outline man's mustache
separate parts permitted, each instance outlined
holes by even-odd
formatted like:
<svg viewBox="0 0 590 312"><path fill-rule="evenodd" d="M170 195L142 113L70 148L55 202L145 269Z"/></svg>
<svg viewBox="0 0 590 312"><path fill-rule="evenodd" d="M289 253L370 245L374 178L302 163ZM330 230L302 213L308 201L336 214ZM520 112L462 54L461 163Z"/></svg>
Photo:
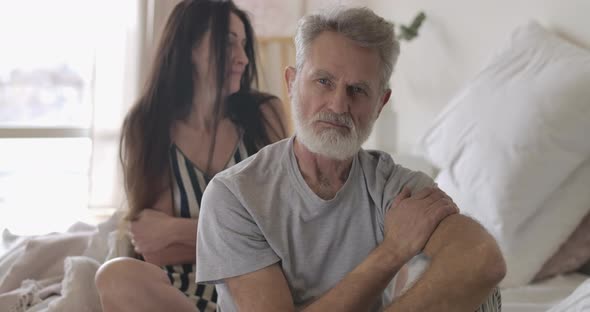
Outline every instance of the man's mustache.
<svg viewBox="0 0 590 312"><path fill-rule="evenodd" d="M347 128L351 129L355 126L354 125L352 118L349 113L345 113L339 114L328 112L319 112L319 113L315 115L311 122L321 121L333 123L338 125L347 127Z"/></svg>

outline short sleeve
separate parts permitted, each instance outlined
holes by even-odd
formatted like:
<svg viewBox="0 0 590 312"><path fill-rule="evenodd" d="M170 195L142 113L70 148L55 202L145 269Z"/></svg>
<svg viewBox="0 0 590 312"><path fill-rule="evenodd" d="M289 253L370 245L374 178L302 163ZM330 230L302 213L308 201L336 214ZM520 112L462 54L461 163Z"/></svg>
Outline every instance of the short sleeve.
<svg viewBox="0 0 590 312"><path fill-rule="evenodd" d="M431 187L435 185L435 183L432 178L420 171L413 171L391 161L391 168L389 171L389 175L385 182L382 202L384 205L382 208L385 213L388 210L395 197L399 194L404 186L408 187L413 194L427 187Z"/></svg>
<svg viewBox="0 0 590 312"><path fill-rule="evenodd" d="M241 202L236 197L232 191L218 178L213 178L205 190L202 200L198 224L197 245L197 268L196 281L200 283L218 283L227 278L246 274L263 268L275 263L280 260L276 253L272 250L257 224Z"/></svg>

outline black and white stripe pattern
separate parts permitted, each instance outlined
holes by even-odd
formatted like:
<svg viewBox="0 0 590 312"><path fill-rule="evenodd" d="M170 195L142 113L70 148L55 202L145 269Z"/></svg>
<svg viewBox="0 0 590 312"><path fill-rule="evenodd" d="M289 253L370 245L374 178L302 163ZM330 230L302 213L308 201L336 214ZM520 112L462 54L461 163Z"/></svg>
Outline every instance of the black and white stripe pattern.
<svg viewBox="0 0 590 312"><path fill-rule="evenodd" d="M174 213L176 217L191 218L197 218L199 214L201 201L203 193L210 179L189 160L176 145L172 144L170 151L170 157L173 181ZM166 271L172 285L181 291L189 298L194 301L199 311L216 311L217 294L213 285L197 285L195 282L195 271L196 269L194 264L183 264L185 265L166 266L162 268ZM248 157L248 152L241 138L234 150L233 155L224 168L228 168Z"/></svg>
<svg viewBox="0 0 590 312"><path fill-rule="evenodd" d="M476 311L477 312L500 312L502 309L501 298L501 294L499 288L495 288L491 294L490 294L486 300Z"/></svg>

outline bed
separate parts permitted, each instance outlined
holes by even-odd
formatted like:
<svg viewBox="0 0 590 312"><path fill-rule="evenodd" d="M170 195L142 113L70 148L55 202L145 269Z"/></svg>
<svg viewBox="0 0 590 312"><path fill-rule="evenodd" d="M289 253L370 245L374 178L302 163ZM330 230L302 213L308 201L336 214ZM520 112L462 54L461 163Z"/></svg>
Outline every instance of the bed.
<svg viewBox="0 0 590 312"><path fill-rule="evenodd" d="M590 222L590 187L590 52L573 46L536 23L529 23L515 30L506 46L470 81L464 86L436 119L421 140L418 153L438 170L429 172L441 187L455 199L462 211L478 220L495 236L504 252L509 272L501 285L504 311L513 312L538 311L590 311L590 276L577 272L577 268L590 260ZM126 246L116 235L114 218L97 226L80 223L74 225L65 233L21 238L3 230L0 245L0 311L101 311L93 281L98 266L106 260L125 253ZM415 169L418 163L393 156ZM547 272L543 279L539 275L541 271Z"/></svg>
<svg viewBox="0 0 590 312"><path fill-rule="evenodd" d="M463 213L476 219L496 238L507 262L507 274L501 285L504 311L590 311L590 276L578 271L590 261L590 131L590 51L574 44L547 29L535 20L521 25L508 34L506 42L474 77L465 83L435 119L420 140L416 152L436 169L435 181L457 202Z"/></svg>
<svg viewBox="0 0 590 312"><path fill-rule="evenodd" d="M119 214L114 214L110 219L97 225L92 225L80 222L75 223L65 232L31 236L21 236L12 234L7 228L0 233L0 311L21 312L52 311L77 311L98 312L102 311L98 295L94 283L94 276L100 264L111 258L126 254L128 246L125 239L120 239L116 232Z"/></svg>
<svg viewBox="0 0 590 312"><path fill-rule="evenodd" d="M553 311L584 311L590 309L590 291L588 287L589 276L581 273L572 273L570 274L557 276L539 283L518 287L502 289L503 311L508 312L527 312L548 311L553 308ZM580 304L577 306L567 306L566 299L571 296L570 301L580 298L586 298L585 306ZM579 294L573 295L578 288ZM586 285L582 286L585 281Z"/></svg>

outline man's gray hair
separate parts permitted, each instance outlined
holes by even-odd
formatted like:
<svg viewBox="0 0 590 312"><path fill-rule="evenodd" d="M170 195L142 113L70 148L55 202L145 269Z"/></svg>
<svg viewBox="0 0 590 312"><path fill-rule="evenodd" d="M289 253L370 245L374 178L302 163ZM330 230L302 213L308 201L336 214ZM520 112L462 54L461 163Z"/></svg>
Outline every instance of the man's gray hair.
<svg viewBox="0 0 590 312"><path fill-rule="evenodd" d="M332 31L342 35L355 42L361 46L376 49L380 57L382 65L382 70L380 79L381 87L386 88L399 54L400 52L399 41L395 38L394 25L376 14L368 8L352 8L336 7L316 14L304 16L299 22L295 38L296 54L296 68L299 73L303 66L307 56L307 52L312 41L324 31Z"/></svg>

